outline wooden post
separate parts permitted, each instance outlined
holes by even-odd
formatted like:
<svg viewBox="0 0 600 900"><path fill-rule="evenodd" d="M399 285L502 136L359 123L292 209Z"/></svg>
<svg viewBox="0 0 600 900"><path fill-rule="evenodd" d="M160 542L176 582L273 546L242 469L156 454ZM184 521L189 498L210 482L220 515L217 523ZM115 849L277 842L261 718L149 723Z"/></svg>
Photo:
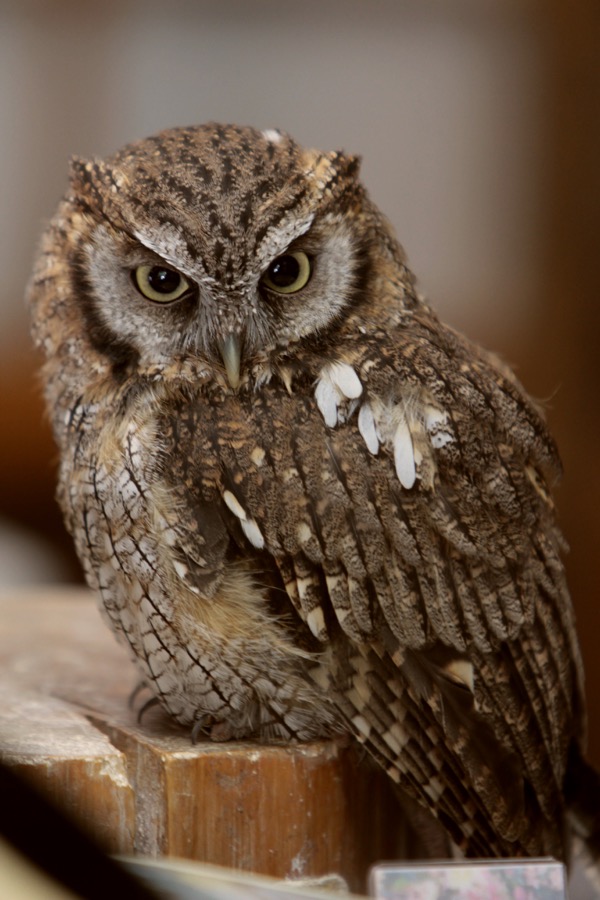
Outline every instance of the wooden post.
<svg viewBox="0 0 600 900"><path fill-rule="evenodd" d="M364 890L367 868L373 861L400 856L406 831L388 780L350 747L333 742L272 746L249 743L213 743L207 740L193 747L189 735L155 706L145 714L141 725L127 703L137 676L123 649L117 644L100 618L91 594L78 588L0 594L0 664L3 674L0 696L0 757L44 790L89 829L109 852L192 859L282 877L303 878L335 873L342 875L353 890Z"/></svg>

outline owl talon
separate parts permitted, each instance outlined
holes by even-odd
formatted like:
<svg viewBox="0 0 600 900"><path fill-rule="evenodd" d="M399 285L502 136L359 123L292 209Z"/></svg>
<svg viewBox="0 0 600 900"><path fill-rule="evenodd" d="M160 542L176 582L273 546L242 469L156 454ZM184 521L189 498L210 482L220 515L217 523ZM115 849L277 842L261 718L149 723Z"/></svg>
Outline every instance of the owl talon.
<svg viewBox="0 0 600 900"><path fill-rule="evenodd" d="M206 715L199 718L194 724L191 733L191 741L193 745L198 744L198 739L201 734L208 735L211 733L212 723L212 716Z"/></svg>
<svg viewBox="0 0 600 900"><path fill-rule="evenodd" d="M141 680L143 681L138 682L134 688L131 692L128 698L127 704L129 709L133 710L136 699L140 693L144 690L149 688L145 680Z"/></svg>
<svg viewBox="0 0 600 900"><path fill-rule="evenodd" d="M142 719L145 713L151 708L155 706L160 704L158 697L152 696L144 703L138 712L137 716L137 720L138 724L141 724Z"/></svg>

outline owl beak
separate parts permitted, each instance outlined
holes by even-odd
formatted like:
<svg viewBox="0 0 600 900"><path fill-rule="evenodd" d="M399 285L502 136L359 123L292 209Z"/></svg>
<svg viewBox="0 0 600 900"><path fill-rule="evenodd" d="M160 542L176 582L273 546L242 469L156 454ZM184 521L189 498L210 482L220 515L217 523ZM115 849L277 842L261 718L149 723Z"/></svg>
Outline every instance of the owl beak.
<svg viewBox="0 0 600 900"><path fill-rule="evenodd" d="M237 334L230 333L225 339L219 343L219 348L223 361L228 381L234 391L239 386L240 376L241 342L240 338Z"/></svg>

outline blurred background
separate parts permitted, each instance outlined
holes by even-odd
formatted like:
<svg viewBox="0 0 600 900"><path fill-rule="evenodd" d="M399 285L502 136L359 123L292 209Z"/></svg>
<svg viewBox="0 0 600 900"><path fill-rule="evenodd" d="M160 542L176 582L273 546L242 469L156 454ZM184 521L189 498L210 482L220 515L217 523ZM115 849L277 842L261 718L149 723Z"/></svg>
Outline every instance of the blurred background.
<svg viewBox="0 0 600 900"><path fill-rule="evenodd" d="M69 155L99 156L164 127L213 119L288 130L302 143L325 149L345 149L363 156L363 181L395 226L423 289L445 320L505 356L534 396L543 401L566 468L557 498L560 520L571 549L567 565L584 650L591 712L591 757L600 764L600 577L600 477L596 468L600 439L598 346L600 338L600 6L596 0L205 0L119 0L85 4L74 0L0 0L0 379L0 584L79 580L81 576L53 498L56 456L41 405L23 295L37 239L64 189Z"/></svg>

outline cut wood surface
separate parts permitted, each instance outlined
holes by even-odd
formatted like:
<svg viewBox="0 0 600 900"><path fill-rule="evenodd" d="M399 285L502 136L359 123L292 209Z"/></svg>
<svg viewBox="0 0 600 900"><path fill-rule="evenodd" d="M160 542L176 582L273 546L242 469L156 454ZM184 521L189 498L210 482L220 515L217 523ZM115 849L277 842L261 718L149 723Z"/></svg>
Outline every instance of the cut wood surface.
<svg viewBox="0 0 600 900"><path fill-rule="evenodd" d="M335 872L342 875L353 890L364 890L367 867L374 861L397 856L404 838L400 812L386 776L376 771L352 749L335 742L287 745L263 745L247 742L214 743L206 739L193 746L188 732L178 727L157 707L148 710L140 723L127 702L137 682L136 669L101 619L92 594L79 588L4 591L0 597L0 757L36 784L89 829L110 852L187 858L282 877L313 877ZM135 698L138 710L149 694Z"/></svg>

